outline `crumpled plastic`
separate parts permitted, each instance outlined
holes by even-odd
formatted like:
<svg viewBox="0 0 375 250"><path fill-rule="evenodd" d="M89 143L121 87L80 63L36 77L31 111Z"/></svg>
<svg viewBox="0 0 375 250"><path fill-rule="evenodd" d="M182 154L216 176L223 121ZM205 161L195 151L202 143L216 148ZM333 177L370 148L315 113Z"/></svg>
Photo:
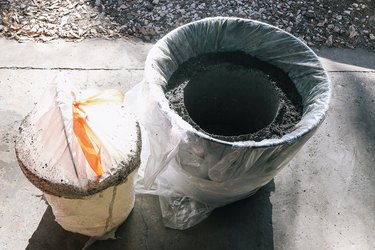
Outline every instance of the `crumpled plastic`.
<svg viewBox="0 0 375 250"><path fill-rule="evenodd" d="M132 89L127 95L137 114L142 133L142 162L136 182L136 192L159 196L160 205L165 226L181 230L194 226L208 216L213 209L250 196L267 183L285 166L311 136L324 119L329 105L331 92L330 83L326 73L314 52L298 39L278 28L257 21L235 18L216 17L205 19L185 25L172 31L156 43L148 54L145 66L144 80ZM241 51L278 67L288 74L302 97L303 105L303 117L292 132L279 139L266 139L259 142L251 141L228 142L213 138L206 134L195 129L170 108L164 93L163 88L179 65L191 58L203 53Z"/></svg>
<svg viewBox="0 0 375 250"><path fill-rule="evenodd" d="M131 151L136 143L129 144L126 139L137 140L136 125L134 114L124 110L123 100L111 101L116 99L120 92L113 90L90 90L82 91L78 90L65 78L56 79L56 84L51 85L40 99L29 117L30 126L29 131L31 135L37 135L36 138L25 135L19 141L27 145L33 144L35 152L33 159L24 158L26 166L32 166L34 162L27 162L27 160L34 160L41 163L45 162L48 167L38 169L40 176L57 176L62 177L65 183L86 188L90 181L101 181L115 173L123 161ZM88 137L82 144L74 128L73 103L86 101L88 105L81 105L76 109L81 113L80 117L91 131L81 129L81 134ZM94 170L89 160L95 156L99 158L103 173L99 175ZM132 128L122 129L127 123L131 124ZM96 144L98 140L101 145L94 145L90 148L88 144ZM88 146L85 150L82 145ZM99 149L94 152L94 147ZM92 155L85 154L85 151Z"/></svg>
<svg viewBox="0 0 375 250"><path fill-rule="evenodd" d="M20 127L20 133L16 141L16 153L22 169L33 184L42 190L46 199L51 206L57 222L65 229L71 231L94 237L105 238L109 237L108 233L117 228L128 216L134 206L134 176L138 166L140 146L139 130L134 113L125 106L123 94L116 90L77 90L65 75L55 80L56 84L51 84L30 114L25 118Z"/></svg>

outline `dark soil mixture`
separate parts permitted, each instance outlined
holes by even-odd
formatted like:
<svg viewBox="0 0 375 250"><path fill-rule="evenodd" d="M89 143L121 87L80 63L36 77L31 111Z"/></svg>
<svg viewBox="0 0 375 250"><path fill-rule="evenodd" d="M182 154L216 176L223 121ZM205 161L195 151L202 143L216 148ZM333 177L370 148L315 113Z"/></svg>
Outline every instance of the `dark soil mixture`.
<svg viewBox="0 0 375 250"><path fill-rule="evenodd" d="M279 138L292 131L301 118L303 110L302 99L290 78L281 69L242 52L224 52L203 54L190 59L179 66L169 80L165 89L166 97L170 103L170 108L176 111L181 117L195 128L215 138L227 141L245 141L249 140L260 141L264 139Z"/></svg>

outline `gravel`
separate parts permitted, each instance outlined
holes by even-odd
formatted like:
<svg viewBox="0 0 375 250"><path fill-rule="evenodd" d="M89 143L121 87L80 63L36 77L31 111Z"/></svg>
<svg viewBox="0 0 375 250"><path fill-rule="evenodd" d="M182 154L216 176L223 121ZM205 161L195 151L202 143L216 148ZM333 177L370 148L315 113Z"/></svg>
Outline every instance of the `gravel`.
<svg viewBox="0 0 375 250"><path fill-rule="evenodd" d="M122 37L136 37L148 42L154 42L171 30L183 24L211 16L234 16L262 21L271 24L287 31L296 36L310 46L347 47L351 48L359 47L375 51L375 0L318 0L314 1L302 0L208 0L187 0L183 1L173 0L56 0L49 1L37 0L0 0L0 36L13 38L19 41L34 40L43 42L59 38L75 41L93 37L115 38Z"/></svg>

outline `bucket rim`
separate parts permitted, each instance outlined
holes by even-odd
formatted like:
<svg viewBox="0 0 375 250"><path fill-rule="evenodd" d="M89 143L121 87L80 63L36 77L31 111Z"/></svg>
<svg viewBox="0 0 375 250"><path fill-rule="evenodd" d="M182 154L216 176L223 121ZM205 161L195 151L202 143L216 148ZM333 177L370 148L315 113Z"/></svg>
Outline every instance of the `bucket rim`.
<svg viewBox="0 0 375 250"><path fill-rule="evenodd" d="M147 56L145 66L145 82L150 86L153 96L156 100L161 110L166 116L173 128L181 133L187 133L209 141L233 147L262 148L278 146L279 145L292 143L316 129L324 120L326 116L331 98L331 83L327 73L323 67L316 53L299 39L291 34L281 29L266 23L249 19L234 17L210 17L185 24L173 30L160 39L151 49ZM218 139L196 129L190 124L184 120L174 111L169 107L169 103L164 94L163 85L159 83L161 78L165 81L158 69L154 64L160 51L163 51L163 45L175 37L181 32L185 32L192 27L213 22L240 22L252 24L267 28L279 33L280 36L287 37L292 41L298 43L298 46L302 46L307 57L314 58L316 63L315 67L322 73L323 79L318 83L326 88L319 100L320 112L313 115L313 120L310 118L308 122L305 121L307 115L315 110L304 112L301 120L293 131L277 139L264 139L260 141L246 140L248 141L236 141L232 142ZM158 77L152 77L155 73Z"/></svg>

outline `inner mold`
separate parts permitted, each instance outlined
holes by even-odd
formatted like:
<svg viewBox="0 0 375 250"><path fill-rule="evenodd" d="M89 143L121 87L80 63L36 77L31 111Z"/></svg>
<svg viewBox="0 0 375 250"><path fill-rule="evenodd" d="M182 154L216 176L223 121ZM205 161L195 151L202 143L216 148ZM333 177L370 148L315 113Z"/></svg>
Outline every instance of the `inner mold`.
<svg viewBox="0 0 375 250"><path fill-rule="evenodd" d="M254 70L247 70L243 68L230 68L231 65L221 64L201 74L189 82L184 89L184 103L187 111L192 120L203 130L210 134L226 136L237 136L247 134L254 133L262 129L271 123L276 116L279 105L279 97L275 87L261 72Z"/></svg>

